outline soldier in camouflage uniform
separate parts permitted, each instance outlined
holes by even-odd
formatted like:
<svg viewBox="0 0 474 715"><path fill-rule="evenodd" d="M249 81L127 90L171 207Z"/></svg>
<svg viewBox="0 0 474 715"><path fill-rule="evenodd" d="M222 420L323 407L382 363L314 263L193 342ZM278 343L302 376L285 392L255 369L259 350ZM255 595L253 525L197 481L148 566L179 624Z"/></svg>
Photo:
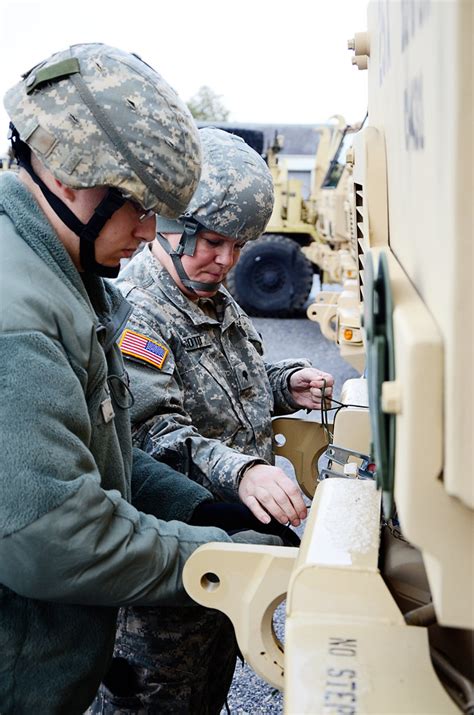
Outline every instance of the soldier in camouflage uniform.
<svg viewBox="0 0 474 715"><path fill-rule="evenodd" d="M221 283L237 261L243 244L260 236L273 212L273 189L271 175L264 161L241 138L211 127L199 131L204 154L203 169L197 192L179 222L159 217L157 240L134 258L122 272L117 285L133 306L133 312L119 343L128 365L135 398L131 416L135 442L155 457L169 462L225 500L242 500L261 521L268 521L269 513L279 521L297 526L307 513L298 489L274 464L271 440L271 417L305 408L320 409L323 380L328 398L332 395L333 376L311 367L307 360L286 360L273 364L264 362L262 341L249 319ZM148 340L160 357L141 352L140 336Z"/></svg>
<svg viewBox="0 0 474 715"><path fill-rule="evenodd" d="M155 236L155 211L176 217L187 207L200 175L199 135L186 108L160 76L136 56L99 44L77 45L55 55L26 73L5 97L5 106L14 124L12 131L14 152L21 166L18 174L6 171L0 177L0 386L2 397L0 416L0 639L1 645L0 712L4 715L37 713L79 715L91 703L111 659L118 607L125 605L189 604L180 576L185 559L203 542L231 540L222 529L191 527L170 519L189 520L196 506L213 498L207 490L137 449L132 450L129 414L130 395L121 355L116 343L131 310L118 291L100 277L117 275L121 259Z"/></svg>
<svg viewBox="0 0 474 715"><path fill-rule="evenodd" d="M263 160L240 138L214 128L200 129L204 165L198 190L179 222L159 217L157 240L132 259L116 283L135 309L118 342L126 359L135 400L132 416L135 443L158 459L165 460L226 502L244 502L239 515L247 525L248 513L257 524L271 521L298 525L307 513L297 486L274 463L271 438L271 417L304 408L319 408L324 381L327 397L332 393L333 377L311 367L307 360L285 360L275 364L264 363L262 342L252 323L221 284L238 259L242 244L261 235L272 213L273 191L271 175ZM230 632L212 630L212 618L204 609L196 610L194 622L190 611L177 610L173 617L162 609L129 608L121 611L115 651L116 683L135 679L135 693L144 710L131 708L132 699L122 701L102 686L96 712L219 713L210 692L217 686L215 667L232 647ZM204 504L195 511L193 523L208 523L214 517ZM236 513L224 504L216 522L228 528ZM169 635L159 628L164 619L171 628Z"/></svg>

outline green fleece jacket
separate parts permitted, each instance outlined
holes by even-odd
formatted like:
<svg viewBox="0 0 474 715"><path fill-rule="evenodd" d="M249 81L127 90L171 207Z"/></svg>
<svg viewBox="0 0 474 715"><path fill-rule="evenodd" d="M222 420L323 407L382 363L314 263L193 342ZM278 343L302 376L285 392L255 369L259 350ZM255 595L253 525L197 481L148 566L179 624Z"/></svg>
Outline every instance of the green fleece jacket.
<svg viewBox="0 0 474 715"><path fill-rule="evenodd" d="M109 662L114 639L117 608L125 604L152 605L187 604L180 572L187 558L202 542L231 540L220 529L191 527L170 519L187 519L197 504L210 498L208 491L138 450L132 453L124 367L115 341L130 313L129 306L114 288L95 276L80 276L35 200L15 175L7 172L0 177L0 679L0 713L81 714L92 700ZM129 502L134 500L150 513L141 513Z"/></svg>

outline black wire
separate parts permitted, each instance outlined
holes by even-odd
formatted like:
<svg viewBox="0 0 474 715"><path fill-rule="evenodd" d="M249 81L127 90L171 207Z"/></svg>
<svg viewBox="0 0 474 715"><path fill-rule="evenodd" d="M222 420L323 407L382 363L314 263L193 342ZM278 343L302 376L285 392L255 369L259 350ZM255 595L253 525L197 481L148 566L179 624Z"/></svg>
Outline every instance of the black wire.
<svg viewBox="0 0 474 715"><path fill-rule="evenodd" d="M336 421L337 416L339 413L339 411L343 409L347 405L341 405L337 408L331 408L336 410L334 415L333 418L333 429L334 429Z"/></svg>
<svg viewBox="0 0 474 715"><path fill-rule="evenodd" d="M364 409L369 409L368 405L361 405L349 403L343 403L336 400L332 398L322 398L327 402L335 402L339 407L324 407L324 410L327 412L334 410L338 410L342 407L352 407ZM320 409L323 409L322 404Z"/></svg>
<svg viewBox="0 0 474 715"><path fill-rule="evenodd" d="M329 398L325 397L326 385L326 380L323 378L323 385L321 389L321 406L320 411L321 419L321 423L328 439L329 444L332 444L333 440L333 433L329 428L328 412L335 410L332 422L333 430L335 424L336 418L340 410L345 407L352 407L364 409L368 409L368 405L361 405L341 402L333 398ZM338 407L327 407L331 403L335 403Z"/></svg>
<svg viewBox="0 0 474 715"><path fill-rule="evenodd" d="M326 384L326 380L323 378L323 385L321 389L321 423L330 444L332 443L333 436L329 428L329 424L327 412L328 412L328 408L325 403L331 401L325 397Z"/></svg>
<svg viewBox="0 0 474 715"><path fill-rule="evenodd" d="M369 409L368 405L362 405L347 403L343 403L333 398L330 398L330 401L335 403L343 407L353 407L365 409ZM337 409L335 408L329 408L332 409Z"/></svg>

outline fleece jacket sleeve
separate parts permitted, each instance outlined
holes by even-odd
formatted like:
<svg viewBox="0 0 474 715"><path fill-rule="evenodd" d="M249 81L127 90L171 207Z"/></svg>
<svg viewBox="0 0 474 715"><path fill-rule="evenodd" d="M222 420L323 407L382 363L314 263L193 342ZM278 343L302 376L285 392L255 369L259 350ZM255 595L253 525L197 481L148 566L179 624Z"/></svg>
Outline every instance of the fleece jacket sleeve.
<svg viewBox="0 0 474 715"><path fill-rule="evenodd" d="M0 335L0 390L2 401L0 413L0 452L2 459L0 474L0 583L25 597L67 603L110 606L190 603L183 586L181 573L185 561L198 546L209 541L231 541L224 531L210 527L191 527L175 521L165 522L136 510L114 489L105 490L93 456L90 451L91 423L81 382L59 343L36 332L13 332Z"/></svg>
<svg viewBox="0 0 474 715"><path fill-rule="evenodd" d="M148 454L137 448L133 448L132 488L132 503L137 509L165 520L177 520L188 523L191 519L196 508L202 503L213 501L214 497L206 488L190 479L185 475L158 461Z"/></svg>

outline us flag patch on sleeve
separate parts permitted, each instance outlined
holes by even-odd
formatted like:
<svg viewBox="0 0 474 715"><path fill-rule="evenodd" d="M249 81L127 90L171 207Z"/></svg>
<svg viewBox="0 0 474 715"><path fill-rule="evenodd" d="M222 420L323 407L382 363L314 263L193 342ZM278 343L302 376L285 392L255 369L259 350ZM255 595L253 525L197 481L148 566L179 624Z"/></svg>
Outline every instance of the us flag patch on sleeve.
<svg viewBox="0 0 474 715"><path fill-rule="evenodd" d="M160 369L161 369L165 361L169 351L165 346L156 341L130 329L125 329L120 338L118 344L123 354L142 360Z"/></svg>

